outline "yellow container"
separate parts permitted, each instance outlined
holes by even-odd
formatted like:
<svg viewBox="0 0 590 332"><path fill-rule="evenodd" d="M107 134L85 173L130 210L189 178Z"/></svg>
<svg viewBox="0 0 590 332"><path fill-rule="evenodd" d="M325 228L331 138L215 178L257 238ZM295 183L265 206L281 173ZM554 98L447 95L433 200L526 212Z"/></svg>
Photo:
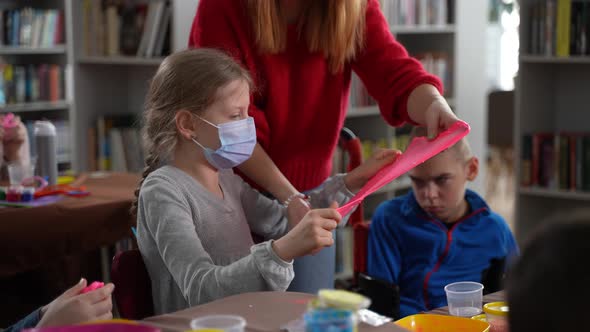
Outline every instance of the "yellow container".
<svg viewBox="0 0 590 332"><path fill-rule="evenodd" d="M408 316L395 322L395 324L410 331L433 332L448 332L452 331L471 332L489 332L490 326L488 323L482 321L459 317L442 315L426 314L418 314L414 315Z"/></svg>
<svg viewBox="0 0 590 332"><path fill-rule="evenodd" d="M500 332L508 331L508 316L509 308L506 302L492 302L484 305L483 310L485 313L487 322L491 325L491 331Z"/></svg>

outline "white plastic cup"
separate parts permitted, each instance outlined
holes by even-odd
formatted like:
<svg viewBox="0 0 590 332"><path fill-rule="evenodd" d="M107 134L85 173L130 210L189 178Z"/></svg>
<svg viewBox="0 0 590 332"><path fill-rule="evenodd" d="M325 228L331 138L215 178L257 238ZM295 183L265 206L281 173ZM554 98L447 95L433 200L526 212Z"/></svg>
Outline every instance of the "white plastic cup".
<svg viewBox="0 0 590 332"><path fill-rule="evenodd" d="M197 318L192 320L190 324L192 330L205 329L217 329L222 330L226 332L241 332L245 331L246 324L246 320L240 316L234 315L211 315Z"/></svg>
<svg viewBox="0 0 590 332"><path fill-rule="evenodd" d="M20 186L23 180L32 178L34 176L35 164L25 164L17 162L14 162L7 165L9 180L11 186Z"/></svg>
<svg viewBox="0 0 590 332"><path fill-rule="evenodd" d="M448 285L444 288L447 298L450 315L464 317L471 317L481 313L482 311L483 285L476 282L456 282Z"/></svg>

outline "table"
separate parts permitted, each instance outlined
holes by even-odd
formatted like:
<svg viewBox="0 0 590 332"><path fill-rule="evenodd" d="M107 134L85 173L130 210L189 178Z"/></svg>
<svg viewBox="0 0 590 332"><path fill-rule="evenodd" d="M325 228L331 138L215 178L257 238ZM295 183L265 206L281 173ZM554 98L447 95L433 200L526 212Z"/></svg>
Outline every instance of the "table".
<svg viewBox="0 0 590 332"><path fill-rule="evenodd" d="M89 175L81 175L74 185L84 185L91 192L90 196L81 198L67 197L52 205L32 208L0 208L0 251L2 255L0 262L0 326L8 326L18 317L22 317L36 308L47 303L77 282L81 276L94 280L103 280L108 269L111 256L105 246L111 246L121 239L130 236L130 226L135 223L129 212L134 195L134 191L139 181L139 176L134 174L103 173L100 177Z"/></svg>
<svg viewBox="0 0 590 332"><path fill-rule="evenodd" d="M140 176L133 174L106 174L100 177L80 176L75 185L85 185L91 196L81 198L67 197L55 204L32 208L10 208L0 209L0 250L4 258L0 261L0 277L11 276L27 270L33 269L57 258L92 250L105 245L110 245L128 235L131 227L136 221L128 214Z"/></svg>
<svg viewBox="0 0 590 332"><path fill-rule="evenodd" d="M300 317L306 310L308 301L315 297L311 294L288 292L255 292L241 294L220 299L206 304L169 314L147 318L143 322L157 327L166 332L176 332L190 330L190 320L201 316L215 314L234 314L244 317L248 324L246 330L250 332L264 332L279 331L281 326ZM359 332L377 332L381 331L396 332L406 331L392 323L389 323L377 328L364 324L359 324Z"/></svg>
<svg viewBox="0 0 590 332"><path fill-rule="evenodd" d="M505 301L506 299L506 295L504 291L501 291L497 292L488 294L483 297L483 303L496 302L501 301ZM433 310L427 313L434 314L449 315L449 312L448 307L442 307Z"/></svg>

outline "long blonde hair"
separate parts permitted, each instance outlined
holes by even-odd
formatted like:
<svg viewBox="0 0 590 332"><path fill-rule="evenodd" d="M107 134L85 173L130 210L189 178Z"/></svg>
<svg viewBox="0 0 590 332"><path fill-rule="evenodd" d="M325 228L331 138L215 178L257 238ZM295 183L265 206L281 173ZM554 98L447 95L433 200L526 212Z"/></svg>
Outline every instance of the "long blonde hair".
<svg viewBox="0 0 590 332"><path fill-rule="evenodd" d="M304 36L310 52L321 52L328 60L330 71L335 74L341 70L346 62L353 59L364 45L366 0L307 0L305 4L298 23L299 34ZM252 20L253 32L257 45L262 52L274 54L284 51L286 47L287 31L287 23L281 8L281 0L248 0L248 13Z"/></svg>
<svg viewBox="0 0 590 332"><path fill-rule="evenodd" d="M163 163L169 161L179 138L176 128L175 117L178 111L184 110L199 114L216 101L218 90L228 84L236 80L243 80L252 86L252 81L249 73L229 56L217 50L201 48L178 52L167 57L159 67L151 82L146 98L143 116L142 134L144 147L147 152L142 178L135 192L135 198L131 210L134 216L137 211L137 199L142 185L146 177Z"/></svg>

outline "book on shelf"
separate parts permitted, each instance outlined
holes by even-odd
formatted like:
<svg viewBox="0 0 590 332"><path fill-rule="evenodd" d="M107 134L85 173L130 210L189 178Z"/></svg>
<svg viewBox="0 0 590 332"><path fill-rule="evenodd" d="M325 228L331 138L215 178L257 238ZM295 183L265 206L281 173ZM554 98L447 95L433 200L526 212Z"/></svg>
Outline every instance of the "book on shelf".
<svg viewBox="0 0 590 332"><path fill-rule="evenodd" d="M120 56L118 55L145 57L158 57L170 52L170 24L172 12L170 3L166 0L154 0L147 3L136 3L128 2L124 4L109 0L84 0L82 17L83 23L83 45L84 53L89 56Z"/></svg>
<svg viewBox="0 0 590 332"><path fill-rule="evenodd" d="M521 165L521 186L526 187L536 187L557 190L582 191L590 191L590 134L580 133L535 133L522 136Z"/></svg>
<svg viewBox="0 0 590 332"><path fill-rule="evenodd" d="M44 47L51 47L64 43L64 16L62 11L57 9L38 9L27 7L25 8L4 10L0 12L0 45L5 46Z"/></svg>
<svg viewBox="0 0 590 332"><path fill-rule="evenodd" d="M369 94L366 88L360 79L357 75L353 73L351 80L349 103L350 107L360 107L373 106L377 105L376 100L371 96Z"/></svg>
<svg viewBox="0 0 590 332"><path fill-rule="evenodd" d="M135 114L125 114L119 115L100 116L97 120L96 128L90 128L88 132L89 144L94 142L95 146L89 146L89 167L93 170L124 172L140 172L144 163L144 155L141 143L140 132L137 126L137 119Z"/></svg>
<svg viewBox="0 0 590 332"><path fill-rule="evenodd" d="M384 15L390 26L438 26L447 24L452 22L452 14L449 8L454 8L452 1L446 0L381 0L381 7Z"/></svg>
<svg viewBox="0 0 590 332"><path fill-rule="evenodd" d="M590 2L579 0L548 0L535 3L530 9L530 53L534 55L556 56L565 57L573 55L590 55L590 49L588 46L588 35L590 27Z"/></svg>
<svg viewBox="0 0 590 332"><path fill-rule="evenodd" d="M47 101L54 102L65 99L65 67L57 64L36 64L24 65L0 64L0 87L2 88L0 92L0 105L9 104L18 104L34 102Z"/></svg>
<svg viewBox="0 0 590 332"><path fill-rule="evenodd" d="M436 76L440 79L443 84L445 88L445 95L449 96L453 94L452 89L452 73L451 66L448 54L441 52L427 52L416 54L414 57L421 62L425 70L431 74Z"/></svg>

